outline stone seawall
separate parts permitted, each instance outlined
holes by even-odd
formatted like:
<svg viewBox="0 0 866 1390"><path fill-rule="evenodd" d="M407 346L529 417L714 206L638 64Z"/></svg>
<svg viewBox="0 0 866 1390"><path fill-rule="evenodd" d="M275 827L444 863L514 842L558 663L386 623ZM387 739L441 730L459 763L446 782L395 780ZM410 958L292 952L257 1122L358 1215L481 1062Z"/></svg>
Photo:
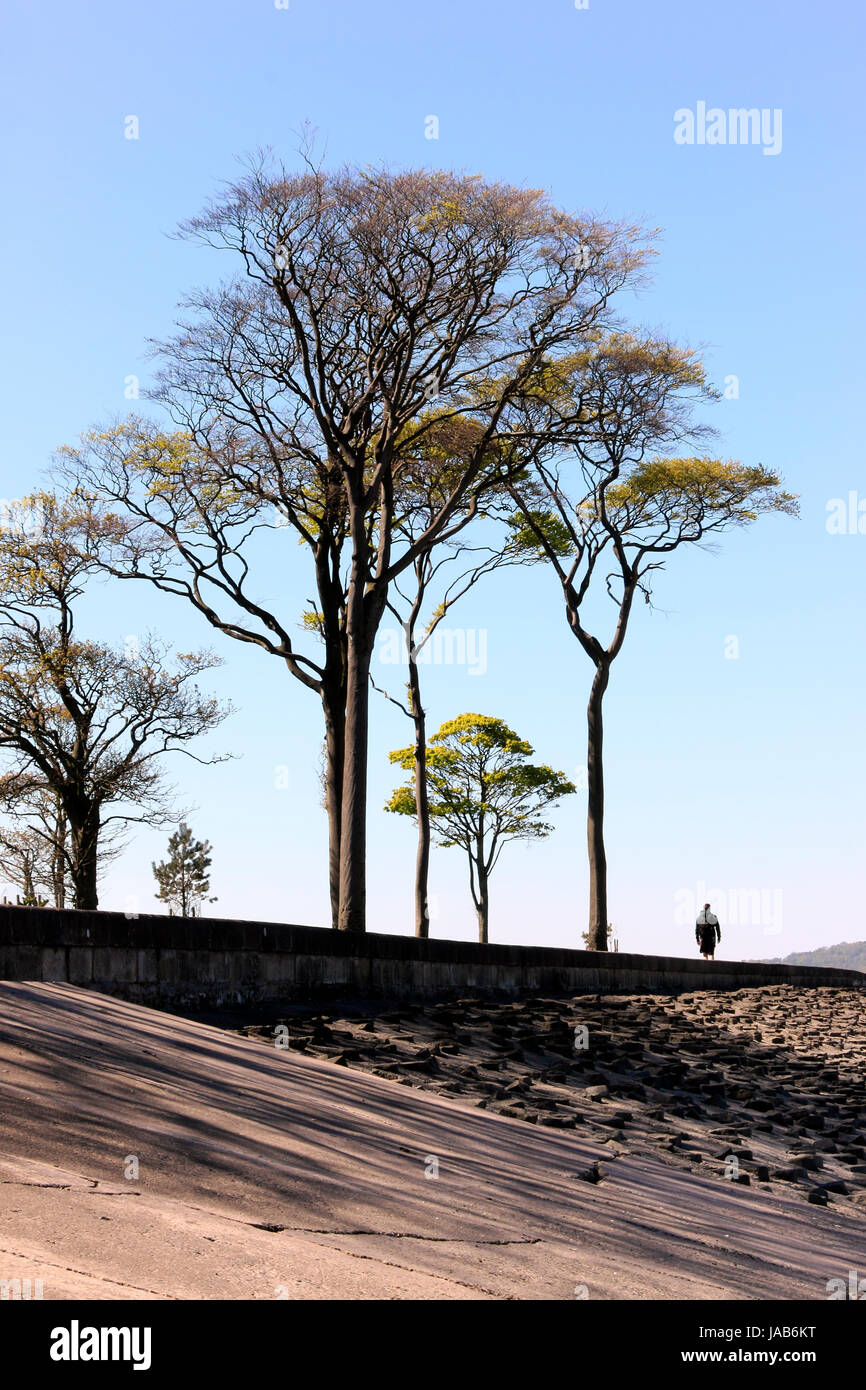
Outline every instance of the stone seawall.
<svg viewBox="0 0 866 1390"><path fill-rule="evenodd" d="M754 987L775 983L863 987L866 975L850 970L617 953L477 943L379 934L353 935L315 927L206 918L184 919L153 915L0 907L0 979L24 981L65 981L137 1002L171 1008L200 1008L255 1004L263 1001L320 998L433 998L466 993L509 996L533 993L668 991Z"/></svg>

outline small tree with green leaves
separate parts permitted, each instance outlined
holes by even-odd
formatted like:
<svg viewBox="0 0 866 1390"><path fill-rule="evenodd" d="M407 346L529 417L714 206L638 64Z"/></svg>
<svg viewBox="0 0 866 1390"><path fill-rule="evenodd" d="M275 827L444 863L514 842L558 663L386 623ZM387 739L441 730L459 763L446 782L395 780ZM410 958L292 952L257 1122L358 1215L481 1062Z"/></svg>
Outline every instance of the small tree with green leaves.
<svg viewBox="0 0 866 1390"><path fill-rule="evenodd" d="M177 831L169 838L168 847L169 858L161 863L152 865L154 875L159 885L156 897L169 905L169 915L195 916L195 908L205 902L215 902L217 897L207 897L210 889L209 872L211 861L211 843L194 840L189 826L183 822Z"/></svg>
<svg viewBox="0 0 866 1390"><path fill-rule="evenodd" d="M462 846L469 860L470 888L478 920L480 942L488 941L489 903L489 877L507 840L547 838L553 827L540 818L543 811L554 806L561 797L577 790L565 777L548 766L528 763L534 749L498 718L476 714L464 714L444 724L427 744L426 757L430 818L442 847ZM395 790L386 806L386 810L415 817L415 747L392 751L389 760L414 775L411 780Z"/></svg>

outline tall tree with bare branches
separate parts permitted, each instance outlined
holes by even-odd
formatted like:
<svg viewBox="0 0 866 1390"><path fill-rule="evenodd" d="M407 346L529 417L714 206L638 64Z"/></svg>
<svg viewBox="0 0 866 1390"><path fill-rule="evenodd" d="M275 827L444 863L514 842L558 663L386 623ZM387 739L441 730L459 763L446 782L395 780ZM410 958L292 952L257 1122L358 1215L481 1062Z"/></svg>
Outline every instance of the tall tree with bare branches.
<svg viewBox="0 0 866 1390"><path fill-rule="evenodd" d="M184 236L230 253L245 275L190 298L178 335L163 346L159 396L181 432L169 437L142 423L92 434L67 460L87 488L111 505L119 503L131 523L112 572L146 579L189 600L217 629L277 656L298 681L321 697L325 714L332 909L337 927L358 932L365 928L367 743L370 660L391 585L417 558L470 523L493 469L506 476L513 461L513 402L541 360L557 358L607 315L611 296L638 277L647 253L640 229L566 215L541 194L442 171L322 170L309 165L300 175L262 163L183 229ZM293 530L312 555L325 656L302 653L289 636L290 621L259 597L251 532L274 526L276 515ZM441 436L453 420L454 485L422 534L402 542L396 522L403 469L414 464L433 431Z"/></svg>
<svg viewBox="0 0 866 1390"><path fill-rule="evenodd" d="M764 513L796 514L797 503L772 469L704 456L665 457L656 451L687 441L705 440L712 432L692 421L693 402L715 397L695 353L659 338L601 334L588 349L556 364L545 364L525 394L526 436L532 443L533 465L525 480L507 485L521 514L516 526L525 546L534 544L556 572L568 626L595 667L587 708L587 836L590 882L588 939L592 949L607 950L607 865L604 834L603 704L613 662L622 650L637 593L650 602L653 576L681 546L701 543L730 528L746 526ZM589 606L599 590L613 602L613 625L607 641L590 630Z"/></svg>

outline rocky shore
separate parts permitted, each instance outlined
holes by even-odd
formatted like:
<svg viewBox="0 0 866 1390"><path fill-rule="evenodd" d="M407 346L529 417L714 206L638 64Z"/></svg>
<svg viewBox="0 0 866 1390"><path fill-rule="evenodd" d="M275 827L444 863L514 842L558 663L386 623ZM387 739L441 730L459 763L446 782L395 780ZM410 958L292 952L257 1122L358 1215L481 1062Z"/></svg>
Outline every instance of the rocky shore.
<svg viewBox="0 0 866 1390"><path fill-rule="evenodd" d="M541 1127L576 1130L604 1146L605 1162L590 1165L582 1176L591 1183L605 1180L606 1166L622 1155L648 1154L667 1165L743 1186L785 1190L814 1205L840 1204L866 1217L866 992L855 990L775 986L729 992L525 999L514 1003L462 998L453 1002L378 1008L371 1004L340 1004L328 1010L296 1005L272 1018L239 1026L236 1031L279 1049L285 1048L440 1095L459 1105L478 1107Z"/></svg>

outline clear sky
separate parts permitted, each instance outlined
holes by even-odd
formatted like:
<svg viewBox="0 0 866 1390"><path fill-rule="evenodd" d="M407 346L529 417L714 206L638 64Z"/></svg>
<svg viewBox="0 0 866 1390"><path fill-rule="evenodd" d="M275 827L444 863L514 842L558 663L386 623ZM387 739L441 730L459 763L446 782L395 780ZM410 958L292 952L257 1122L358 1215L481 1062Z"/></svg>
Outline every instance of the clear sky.
<svg viewBox="0 0 866 1390"><path fill-rule="evenodd" d="M606 719L611 915L622 949L692 953L693 906L708 896L722 907L723 955L768 956L864 937L864 605L866 534L827 531L834 498L866 503L862 425L864 20L858 5L787 0L655 0L535 0L439 0L435 5L353 0L152 0L146 5L7 1L2 47L3 313L0 496L13 498L37 484L55 447L127 408L126 378L150 379L145 339L168 332L179 296L228 272L226 260L169 237L236 168L235 157L264 145L291 160L302 121L317 127L329 161L457 168L548 191L559 204L661 228L653 285L627 310L635 320L703 348L711 379L730 394L711 411L726 455L780 469L801 500L801 519L771 518L724 540L716 553L677 554L657 588L657 611L640 609L611 681ZM326 822L317 800L320 706L270 657L219 640L177 601L116 584L92 596L90 632L117 640L156 626L184 646L213 643L226 660L214 682L239 708L213 742L238 754L231 764L204 770L180 760L172 770L196 832L214 843L214 913L326 924ZM566 628L552 575L518 570L477 588L451 624L486 636L486 666L429 666L425 685L432 727L466 709L503 716L550 763L574 773L584 762L584 708L591 667ZM586 914L585 795L564 802L547 843L506 848L492 883L491 940L579 945ZM374 707L370 779L369 929L411 931L413 825L379 810L395 782L386 751L407 742L408 721L384 701ZM464 863L455 849L433 851L434 935L471 938L474 931ZM103 906L153 907L151 867L167 836L141 832L103 886ZM765 137L749 144L700 142L700 110L765 110ZM288 612L300 611L311 589L287 532L285 566L263 577ZM696 113L695 143L674 140L687 131L683 111Z"/></svg>

